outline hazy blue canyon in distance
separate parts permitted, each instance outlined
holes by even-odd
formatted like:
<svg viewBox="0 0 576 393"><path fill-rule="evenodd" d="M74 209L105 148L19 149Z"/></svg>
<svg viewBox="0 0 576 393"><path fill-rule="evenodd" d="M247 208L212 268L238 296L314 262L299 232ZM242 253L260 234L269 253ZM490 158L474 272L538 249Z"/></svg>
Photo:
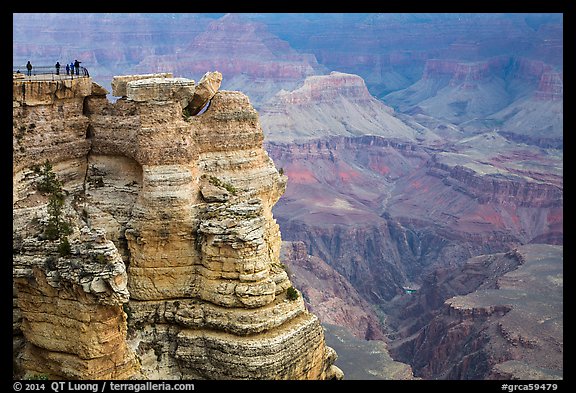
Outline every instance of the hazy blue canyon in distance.
<svg viewBox="0 0 576 393"><path fill-rule="evenodd" d="M13 66L23 66L27 61L44 66L80 60L95 81L111 92L112 76L164 72L198 81L207 71L221 71L223 78L220 90L237 90L246 94L257 111L265 137L264 146L278 169L288 176L287 190L272 210L282 232L282 258L310 310L319 317L326 330L328 343L338 351L338 364L349 379L563 379L563 14L559 13L350 13L146 14L141 13L13 14Z"/></svg>

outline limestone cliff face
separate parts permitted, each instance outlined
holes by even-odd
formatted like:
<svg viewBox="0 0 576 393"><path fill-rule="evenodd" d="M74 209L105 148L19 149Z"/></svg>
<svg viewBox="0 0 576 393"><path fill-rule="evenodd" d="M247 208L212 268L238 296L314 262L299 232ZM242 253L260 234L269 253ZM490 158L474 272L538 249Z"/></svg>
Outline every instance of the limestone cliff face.
<svg viewBox="0 0 576 393"><path fill-rule="evenodd" d="M246 379L319 379L342 378L342 372L333 365L337 354L325 344L323 331L316 316L308 312L300 295L295 301L286 296L292 285L279 260L281 236L271 210L286 188L286 177L279 174L262 145L263 135L257 113L245 95L235 91L217 91L221 80L219 73L209 73L198 83L169 75L119 78L112 86L124 96L112 104L106 98L107 92L86 77L63 87L57 82L14 82L14 201L15 362L19 375L42 374L57 378ZM62 240L47 240L41 231L50 220L49 195L38 190L39 172L32 169L49 161L65 192L63 215L72 228L69 253L61 253ZM200 107L209 100L203 113Z"/></svg>

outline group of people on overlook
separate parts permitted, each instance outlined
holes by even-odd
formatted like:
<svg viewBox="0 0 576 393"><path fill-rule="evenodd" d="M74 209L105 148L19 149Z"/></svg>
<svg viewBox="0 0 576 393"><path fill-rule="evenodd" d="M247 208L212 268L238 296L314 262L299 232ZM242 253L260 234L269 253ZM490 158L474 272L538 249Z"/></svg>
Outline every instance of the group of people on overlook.
<svg viewBox="0 0 576 393"><path fill-rule="evenodd" d="M76 59L74 62L67 63L65 68L66 70L66 75L74 75L80 76L80 64L81 62ZM27 71L27 75L31 77L33 66L29 60L26 65ZM57 61L55 65L56 75L60 75L61 64ZM89 76L87 69L83 66L83 76Z"/></svg>
<svg viewBox="0 0 576 393"><path fill-rule="evenodd" d="M69 64L66 64L66 74L70 76L70 72L74 73L74 70L76 75L79 75L80 62L77 60L74 61ZM61 66L59 62L57 62L55 66L56 68L56 74L59 75L60 68Z"/></svg>

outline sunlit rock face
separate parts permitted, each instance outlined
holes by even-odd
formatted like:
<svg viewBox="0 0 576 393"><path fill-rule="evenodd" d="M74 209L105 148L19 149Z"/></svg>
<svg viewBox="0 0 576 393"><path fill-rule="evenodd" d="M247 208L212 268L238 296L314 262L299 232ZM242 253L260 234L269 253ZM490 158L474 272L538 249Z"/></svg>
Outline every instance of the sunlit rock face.
<svg viewBox="0 0 576 393"><path fill-rule="evenodd" d="M321 379L342 378L342 372L333 365L337 354L325 344L323 331L316 316L307 311L301 296L287 296L293 286L279 261L281 236L271 210L285 190L286 176L280 175L262 145L263 135L257 113L242 92L218 91L220 76L208 73L199 83L169 76L130 78L112 89L124 95L113 104L106 99L106 91L97 85L77 86L78 92L60 98L50 86L14 100L14 210L15 342L18 375L44 374L63 379L162 378L235 379ZM40 234L50 218L50 195L37 189L43 175L37 169L48 161L65 194L61 217L71 226L70 251L62 253L63 238L48 240ZM201 114L193 117L186 109L192 102L209 102ZM68 150L57 149L65 140ZM57 340L49 341L48 330Z"/></svg>
<svg viewBox="0 0 576 393"><path fill-rule="evenodd" d="M377 99L370 94L363 79L357 75L338 72L332 72L328 75L309 76L296 89L288 91L282 90L264 104L260 110L263 126L266 131L267 140L286 142L325 138L337 135L343 136L376 135L411 140L432 141L440 139L429 130L417 130L404 123L394 114L394 110Z"/></svg>

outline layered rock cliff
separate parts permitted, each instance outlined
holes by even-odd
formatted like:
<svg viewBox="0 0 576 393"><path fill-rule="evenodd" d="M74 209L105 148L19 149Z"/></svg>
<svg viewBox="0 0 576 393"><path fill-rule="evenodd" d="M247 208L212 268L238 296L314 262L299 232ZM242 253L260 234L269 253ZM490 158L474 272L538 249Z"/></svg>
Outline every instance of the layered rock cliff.
<svg viewBox="0 0 576 393"><path fill-rule="evenodd" d="M433 133L422 127L418 129L412 128L395 116L394 110L372 96L369 92L363 79L357 75L333 72L328 75L308 76L300 87L291 91L282 90L262 106L260 112L262 116L262 124L268 140L281 141L298 141L322 138L337 135L349 136L366 135L377 135L409 140L432 141L441 139Z"/></svg>
<svg viewBox="0 0 576 393"><path fill-rule="evenodd" d="M342 275L338 273L329 265L318 257L307 254L305 243L300 241L294 242L283 241L281 252L281 261L286 265L294 284L302 293L305 301L312 312L319 317L324 325L336 325L345 327L356 338L368 340L385 340L384 326L374 309Z"/></svg>
<svg viewBox="0 0 576 393"><path fill-rule="evenodd" d="M461 263L471 256L504 251L517 244L538 243L563 244L563 206L562 155L554 151L544 152L537 148L512 143L496 133L488 133L465 139L440 149L373 136L350 138L338 137L301 143L268 142L266 146L272 158L290 179L285 194L274 208L274 214L281 226L284 240L302 241L306 244L308 253L325 261L351 282L361 295L372 303L379 304L403 293L402 287L418 281L424 271L434 264L444 265Z"/></svg>
<svg viewBox="0 0 576 393"><path fill-rule="evenodd" d="M520 246L510 252L473 257L456 270L440 269L425 278L423 285L418 292L399 301L398 308L390 320L396 329L390 348L396 359L409 362L414 368L415 374L426 379L563 379L563 267L562 246L538 244Z"/></svg>
<svg viewBox="0 0 576 393"><path fill-rule="evenodd" d="M70 81L14 81L13 175L15 359L15 377L41 373L51 378L74 379L154 378L169 379L342 379L342 372L333 364L337 354L326 345L318 318L307 310L298 291L294 297L292 284L279 261L281 236L271 211L287 184L262 146L263 135L258 116L245 94L235 91L217 91L222 77L210 72L198 83L164 74L118 79L113 92L122 96L113 104L106 99L107 91L86 77ZM50 223L56 220L58 236L47 236ZM205 105L209 106L197 116L190 116ZM39 187L50 179L53 188Z"/></svg>

